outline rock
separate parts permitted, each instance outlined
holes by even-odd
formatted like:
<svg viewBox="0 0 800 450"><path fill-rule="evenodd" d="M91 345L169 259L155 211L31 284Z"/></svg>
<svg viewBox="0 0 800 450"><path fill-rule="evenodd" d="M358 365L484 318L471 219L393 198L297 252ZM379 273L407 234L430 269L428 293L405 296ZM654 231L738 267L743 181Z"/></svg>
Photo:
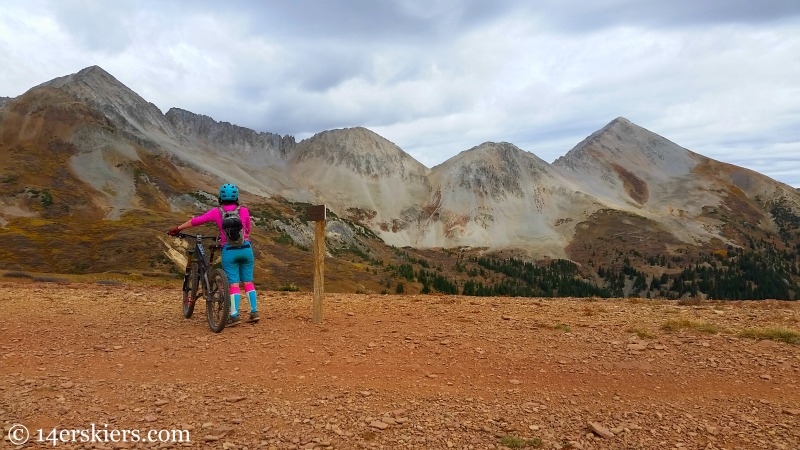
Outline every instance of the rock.
<svg viewBox="0 0 800 450"><path fill-rule="evenodd" d="M380 420L373 420L369 425L369 426L380 430L384 430L388 428L390 426L389 425Z"/></svg>
<svg viewBox="0 0 800 450"><path fill-rule="evenodd" d="M591 431L599 436L607 439L616 436L610 430L595 422L589 422L588 425Z"/></svg>

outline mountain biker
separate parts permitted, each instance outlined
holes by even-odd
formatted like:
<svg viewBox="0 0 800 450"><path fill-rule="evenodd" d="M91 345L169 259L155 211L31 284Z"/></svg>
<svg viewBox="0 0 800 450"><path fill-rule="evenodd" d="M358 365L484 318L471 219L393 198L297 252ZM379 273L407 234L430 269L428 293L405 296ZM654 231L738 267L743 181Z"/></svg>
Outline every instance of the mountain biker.
<svg viewBox="0 0 800 450"><path fill-rule="evenodd" d="M202 215L190 219L184 223L169 230L170 235L177 235L181 230L211 222L216 224L220 234L220 243L222 247L222 266L230 283L231 313L227 326L234 326L240 323L238 308L241 297L241 293L239 283L242 282L250 304L250 311L248 321L254 323L259 321L259 315L257 308L257 296L254 283L254 254L249 237L251 226L249 210L244 206L240 206L237 186L227 183L220 186L218 200L221 207L211 209ZM237 210L242 224L243 242L241 246L237 247L230 245L223 227L223 211L228 212Z"/></svg>

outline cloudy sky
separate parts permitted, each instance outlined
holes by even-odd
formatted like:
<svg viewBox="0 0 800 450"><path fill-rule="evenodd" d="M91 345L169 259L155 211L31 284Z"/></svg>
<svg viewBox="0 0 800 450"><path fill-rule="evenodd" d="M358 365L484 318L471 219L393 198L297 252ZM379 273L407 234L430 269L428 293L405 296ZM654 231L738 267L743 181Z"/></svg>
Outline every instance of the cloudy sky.
<svg viewBox="0 0 800 450"><path fill-rule="evenodd" d="M328 129L365 126L390 140L430 168L456 154L487 141L508 141L550 162L620 115L689 149L718 160L750 168L800 188L800 0L536 0L233 0L139 1L117 0L3 0L0 17L0 96L13 97L42 82L97 64L165 112L173 106L260 131L294 135L299 140Z"/></svg>

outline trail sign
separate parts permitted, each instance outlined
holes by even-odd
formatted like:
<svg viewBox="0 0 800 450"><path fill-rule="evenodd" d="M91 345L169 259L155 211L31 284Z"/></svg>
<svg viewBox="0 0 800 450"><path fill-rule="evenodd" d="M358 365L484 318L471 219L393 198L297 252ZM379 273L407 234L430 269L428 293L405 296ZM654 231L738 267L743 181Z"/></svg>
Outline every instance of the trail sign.
<svg viewBox="0 0 800 450"><path fill-rule="evenodd" d="M326 209L325 205L314 205L316 206L311 206L307 208L307 212L306 216L308 221L326 221Z"/></svg>
<svg viewBox="0 0 800 450"><path fill-rule="evenodd" d="M307 220L316 222L315 227L314 258L313 305L312 319L314 323L321 323L323 316L324 271L325 241L325 233L326 209L325 205L310 206L307 210Z"/></svg>

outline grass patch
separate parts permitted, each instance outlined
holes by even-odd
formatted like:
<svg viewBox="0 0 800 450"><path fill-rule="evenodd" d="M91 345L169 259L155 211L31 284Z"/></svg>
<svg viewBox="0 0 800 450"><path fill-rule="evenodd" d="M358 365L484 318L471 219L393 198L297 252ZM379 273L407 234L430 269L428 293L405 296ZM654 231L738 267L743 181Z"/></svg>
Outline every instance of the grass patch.
<svg viewBox="0 0 800 450"><path fill-rule="evenodd" d="M528 447L537 448L541 447L543 443L541 439L537 437L537 438L524 439L514 436L508 435L501 438L499 442L502 445L509 448L523 448Z"/></svg>
<svg viewBox="0 0 800 450"><path fill-rule="evenodd" d="M300 288L294 283L284 283L283 285L279 286L277 290L279 291L286 292L296 292L300 291Z"/></svg>
<svg viewBox="0 0 800 450"><path fill-rule="evenodd" d="M662 330L671 332L685 330L692 330L710 334L716 334L722 332L722 328L714 324L686 319L673 319L665 322L661 327Z"/></svg>
<svg viewBox="0 0 800 450"><path fill-rule="evenodd" d="M636 334L639 338L646 339L650 339L656 337L648 331L648 330L636 327L631 327L625 330L629 333Z"/></svg>
<svg viewBox="0 0 800 450"><path fill-rule="evenodd" d="M555 329L560 330L566 333L570 332L571 331L571 327L569 325L561 323L560 323L553 328Z"/></svg>
<svg viewBox="0 0 800 450"><path fill-rule="evenodd" d="M792 344L800 344L800 332L788 328L780 327L770 327L766 328L762 328L746 329L739 333L739 337L761 340L770 340Z"/></svg>

